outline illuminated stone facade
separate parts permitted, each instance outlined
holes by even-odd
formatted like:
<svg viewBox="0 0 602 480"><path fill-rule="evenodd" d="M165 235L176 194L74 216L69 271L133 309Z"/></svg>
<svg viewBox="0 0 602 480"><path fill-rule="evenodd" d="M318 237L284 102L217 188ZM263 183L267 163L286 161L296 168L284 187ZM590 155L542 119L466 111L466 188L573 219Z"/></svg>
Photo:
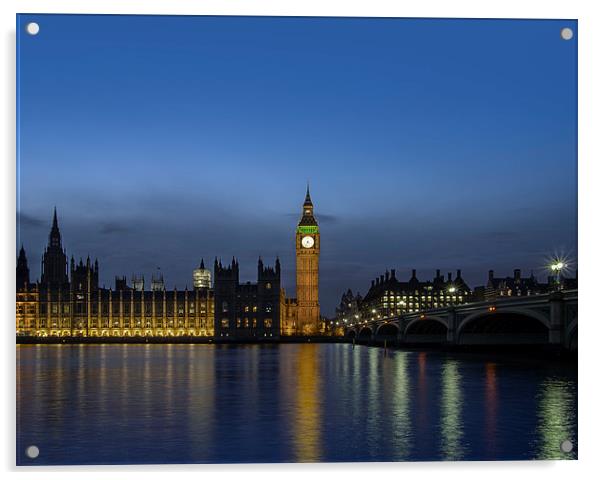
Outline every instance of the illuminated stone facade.
<svg viewBox="0 0 602 480"><path fill-rule="evenodd" d="M237 261L226 267L216 260L213 277L215 285L211 289L211 271L204 269L204 261L193 273L193 290L166 290L162 275L152 278L149 289L145 287L144 276L134 275L129 285L125 277L116 277L114 288L100 288L99 283L99 263L88 258L77 263L72 256L69 263L62 241L55 208L47 246L44 250L40 282L31 283L25 250L21 248L17 262L16 335L48 337L155 337L188 336L244 338L277 338L282 335L314 334L323 332L325 327L320 315L318 296L318 262L320 247L320 236L308 190L303 208L302 218L296 230L297 254L297 298L287 298L280 282L280 263L277 259L274 267L265 267L259 259L257 283L239 283Z"/></svg>
<svg viewBox="0 0 602 480"><path fill-rule="evenodd" d="M447 280L437 271L433 281L419 282L414 269L410 279L406 282L402 282L397 279L395 269L373 280L370 288L351 317L341 316L345 324L353 324L359 321L367 321L395 317L405 313L419 312L453 305L457 305L470 302L472 293L470 289L463 279L459 269L456 274L456 278L452 280L452 274L448 273Z"/></svg>
<svg viewBox="0 0 602 480"><path fill-rule="evenodd" d="M55 210L48 245L43 255L41 282L30 283L28 266L24 248L21 249L17 262L16 335L97 337L194 336L213 336L214 313L213 290L205 288L186 289L182 291L164 289L162 277L152 279L150 291L144 290L144 280L141 276L132 278L132 286L128 286L125 278L115 278L115 289L98 288L99 267L97 261L92 263L88 257L85 263L81 260L76 264L72 257L68 273L67 266L67 257L62 245L57 215Z"/></svg>
<svg viewBox="0 0 602 480"><path fill-rule="evenodd" d="M318 224L314 216L313 206L308 187L304 203L301 217L296 230L296 283L297 333L305 335L317 334L321 329L321 321L319 299L319 272L320 234Z"/></svg>
<svg viewBox="0 0 602 480"><path fill-rule="evenodd" d="M39 298L39 312L35 327L35 336L85 336L98 337L103 336L124 337L147 336L213 336L213 296L211 291L201 289L178 291L139 291L129 288L125 290L114 291L110 289L102 289L92 290L87 288L83 290L71 289L67 291L41 291Z"/></svg>
<svg viewBox="0 0 602 480"><path fill-rule="evenodd" d="M37 329L39 314L39 295L34 285L31 291L27 287L16 293L16 331L17 335L35 335L38 329Z"/></svg>
<svg viewBox="0 0 602 480"><path fill-rule="evenodd" d="M281 335L287 336L296 335L298 332L298 315L297 302L296 298L287 298L283 288L281 291L280 309L281 317Z"/></svg>

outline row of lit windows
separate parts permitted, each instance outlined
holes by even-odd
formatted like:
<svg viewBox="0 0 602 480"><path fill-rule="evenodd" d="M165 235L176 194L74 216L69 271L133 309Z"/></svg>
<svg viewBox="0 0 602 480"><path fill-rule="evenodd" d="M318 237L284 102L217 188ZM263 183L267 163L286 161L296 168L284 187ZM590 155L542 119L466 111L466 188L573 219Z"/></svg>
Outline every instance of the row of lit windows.
<svg viewBox="0 0 602 480"><path fill-rule="evenodd" d="M255 312L259 311L257 305L250 306L248 305L243 305L245 306L240 306L238 307L238 311L242 311L246 313L251 312ZM227 313L229 310L229 305L227 301L223 301L222 304L222 313ZM265 307L265 312L269 313L272 312L273 307L271 303L267 303Z"/></svg>
<svg viewBox="0 0 602 480"><path fill-rule="evenodd" d="M442 293L438 297L429 295L427 296L407 296L399 297L401 296L393 297L385 297L387 296L382 297L382 302L389 302L393 303L396 299L399 303L403 297L403 301L408 301L408 298L410 301L419 299L423 301L435 299L437 298L442 299L444 298L449 300L451 298L462 298L461 296L453 295L446 295Z"/></svg>
<svg viewBox="0 0 602 480"><path fill-rule="evenodd" d="M21 314L34 314L36 313L36 309L35 305L30 306L18 305L16 307L16 312L18 315Z"/></svg>
<svg viewBox="0 0 602 480"><path fill-rule="evenodd" d="M74 314L85 314L87 309L85 304L75 304ZM58 314L60 309L58 304L52 304L50 309L52 314ZM129 304L123 304L123 315L129 315L131 310ZM119 304L114 304L112 311L113 315L119 315L120 311ZM153 311L151 304L146 304L145 313L147 315L152 315ZM101 309L101 314L105 315L109 315L109 309L107 305L103 305ZM62 305L62 313L67 314L71 311L70 305ZM155 314L162 315L163 309L161 305L156 305L155 310ZM134 314L141 314L142 310L140 304L136 304L134 310ZM189 306L188 313L191 314L195 314L197 310L194 304ZM186 309L182 306L178 306L177 311L178 315L184 315ZM93 315L98 314L98 309L96 304L93 304L90 310ZM46 304L41 304L40 309L41 314L47 313ZM173 314L174 310L171 306L168 306L167 311L168 315ZM204 305L200 309L200 314L206 314L207 310Z"/></svg>
<svg viewBox="0 0 602 480"><path fill-rule="evenodd" d="M173 327L174 325L180 327L186 327L195 325L200 326L210 322L177 322L171 321L163 322L157 321L153 322L147 321L143 322L139 320L131 322L130 321L118 322L112 322L105 320L99 321L90 321L89 328L95 328L99 326L106 328L113 327L120 327L121 323L124 328L129 328L132 326L142 327L140 326L161 328L163 326ZM66 319L62 321L54 321L48 322L44 319L39 321L38 324L40 328L45 328L49 325L52 327L68 328L72 325L76 328L86 328L87 321L82 320L78 321L76 320L72 321ZM31 324L35 324L35 322L28 322Z"/></svg>
<svg viewBox="0 0 602 480"><path fill-rule="evenodd" d="M134 321L141 322L139 321L152 322L152 321L159 322L172 322L176 321L183 322L187 321L192 322L197 321L203 321L212 320L213 317L190 317L186 320L182 317L147 317L143 318L135 317L123 317L123 320L116 317L111 318L107 317L91 317L90 322L110 322L112 321L116 323L121 321L126 322ZM48 321L55 322L61 321L65 322L88 321L85 317L81 318L75 317L76 318L66 317L61 320L60 318L52 318L48 319L45 317L39 317L39 322L44 322Z"/></svg>
<svg viewBox="0 0 602 480"><path fill-rule="evenodd" d="M522 296L522 294L521 290L517 290L514 294L511 288L506 291L502 290L499 293L500 296L514 296L512 295L518 296ZM526 296L530 296L532 291L528 290L525 293Z"/></svg>
<svg viewBox="0 0 602 480"><path fill-rule="evenodd" d="M111 336L118 337L141 337L145 336L149 337L156 336L213 336L212 330L202 329L175 330L157 331L154 332L152 329L139 330L137 329L133 331L127 330L116 330L104 329L99 331L95 330L88 331L84 330L71 332L70 330L52 330L48 331L45 328L34 333L38 336L46 337L49 336L62 336L67 337L73 334L74 336L105 337Z"/></svg>
<svg viewBox="0 0 602 480"><path fill-rule="evenodd" d="M38 298L38 295L34 294L22 293L17 292L17 302L37 302Z"/></svg>
<svg viewBox="0 0 602 480"><path fill-rule="evenodd" d="M240 319L242 318L236 318L236 328L257 328L258 323L256 318L252 318L251 320L248 318ZM272 328L273 324L272 319L264 319L263 324L264 328ZM221 320L221 328L225 329L229 327L229 319L225 318Z"/></svg>
<svg viewBox="0 0 602 480"><path fill-rule="evenodd" d="M398 302L397 304L398 306L409 305L410 307L414 305L418 305L422 304L427 305L433 304L433 301L436 305L437 299L430 299L430 297L427 301L423 299L420 301L416 299L407 303L405 302ZM452 297L447 297L438 299L442 302L444 301L451 302L462 302L464 298L460 296L458 297L454 296ZM388 308L390 303L386 301L382 303L382 308ZM395 306L395 302L391 302L389 307L393 308Z"/></svg>

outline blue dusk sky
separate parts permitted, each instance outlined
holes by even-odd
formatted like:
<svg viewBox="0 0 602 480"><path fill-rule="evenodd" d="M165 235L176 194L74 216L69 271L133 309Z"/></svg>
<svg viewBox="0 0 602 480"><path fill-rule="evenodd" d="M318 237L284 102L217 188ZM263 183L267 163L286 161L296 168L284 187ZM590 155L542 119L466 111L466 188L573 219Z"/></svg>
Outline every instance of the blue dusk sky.
<svg viewBox="0 0 602 480"><path fill-rule="evenodd" d="M321 232L320 293L323 313L330 316L347 287L365 294L372 278L393 267L404 281L415 267L421 280L432 279L436 268L446 272L460 269L470 286L484 285L489 268L504 276L519 268L544 280L546 259L557 252L569 255L575 267L577 258L577 25L575 21L131 16L25 15L17 17L18 57L18 245L25 244L33 279L37 279L55 204L68 256L99 258L101 284L113 287L115 275L144 274L148 281L159 266L169 288L192 286L191 273L203 257L212 266L214 256L240 259L242 281L255 281L258 255L269 265L279 255L283 265L283 287L294 297L294 235L308 180ZM39 35L30 36L24 30L30 20L40 23ZM572 40L563 40L559 33L566 25L576 32Z"/></svg>

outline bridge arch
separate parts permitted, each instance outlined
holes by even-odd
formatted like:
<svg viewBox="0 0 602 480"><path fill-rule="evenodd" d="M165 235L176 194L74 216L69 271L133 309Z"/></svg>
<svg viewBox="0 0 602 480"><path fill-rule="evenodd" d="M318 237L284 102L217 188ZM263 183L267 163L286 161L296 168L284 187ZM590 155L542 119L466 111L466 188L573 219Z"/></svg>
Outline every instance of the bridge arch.
<svg viewBox="0 0 602 480"><path fill-rule="evenodd" d="M368 326L363 326L359 331L357 338L359 340L371 340L373 332L372 328Z"/></svg>
<svg viewBox="0 0 602 480"><path fill-rule="evenodd" d="M356 337L356 331L352 329L347 331L345 336L350 339L355 339Z"/></svg>
<svg viewBox="0 0 602 480"><path fill-rule="evenodd" d="M375 335L382 337L392 337L396 338L400 331L399 326L393 322L383 323L377 327Z"/></svg>
<svg viewBox="0 0 602 480"><path fill-rule="evenodd" d="M516 315L531 318L541 323L545 328L549 328L549 319L544 315L538 312L529 309L513 308L498 308L495 312L483 311L474 313L468 316L461 321L458 327L458 332L462 331L467 324L481 317L491 317L497 315Z"/></svg>
<svg viewBox="0 0 602 480"><path fill-rule="evenodd" d="M446 342L448 329L447 322L443 318L435 316L426 316L428 317L414 319L407 324L405 330L404 334L406 342L411 343L435 343L440 344Z"/></svg>
<svg viewBox="0 0 602 480"><path fill-rule="evenodd" d="M472 314L468 316L460 322L457 332L458 344L544 344L548 342L549 332L549 320L541 313L526 309L511 308L513 309L499 309L493 312L485 311Z"/></svg>
<svg viewBox="0 0 602 480"><path fill-rule="evenodd" d="M447 332L448 326L446 320L441 317L437 316L427 316L423 318L417 318L412 320L406 325L405 330L405 334L411 333L417 333L423 330L429 330L442 331L438 326L442 327L445 332Z"/></svg>

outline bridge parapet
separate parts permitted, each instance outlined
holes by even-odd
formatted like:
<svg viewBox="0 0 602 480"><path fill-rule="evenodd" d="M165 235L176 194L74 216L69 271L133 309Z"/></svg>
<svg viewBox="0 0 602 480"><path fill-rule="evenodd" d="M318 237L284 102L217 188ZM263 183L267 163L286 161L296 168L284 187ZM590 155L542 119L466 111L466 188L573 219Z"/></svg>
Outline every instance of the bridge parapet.
<svg viewBox="0 0 602 480"><path fill-rule="evenodd" d="M346 334L351 333L358 335L361 329L370 328L371 340L378 339L378 331L385 325L393 325L398 329L397 338L400 343L425 339L419 335L429 335L429 339L434 339L433 332L437 332L437 343L456 344L470 342L481 342L488 344L500 341L504 343L525 343L530 341L564 346L568 348L576 348L577 315L578 290L568 290L541 295L501 298L492 300L405 314L399 316L361 322L345 327ZM435 324L443 325L446 334L441 335L441 328ZM512 323L519 328L515 332L510 329ZM392 329L388 328L380 331L386 330L391 335Z"/></svg>

